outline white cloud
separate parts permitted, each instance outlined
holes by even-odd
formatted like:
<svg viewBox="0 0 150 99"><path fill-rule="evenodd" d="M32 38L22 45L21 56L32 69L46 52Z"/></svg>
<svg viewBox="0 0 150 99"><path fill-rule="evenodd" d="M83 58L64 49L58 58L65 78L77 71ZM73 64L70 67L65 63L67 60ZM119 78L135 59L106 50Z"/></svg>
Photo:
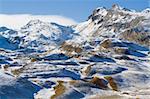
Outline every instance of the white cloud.
<svg viewBox="0 0 150 99"><path fill-rule="evenodd" d="M54 15L38 15L22 14L10 15L4 14L0 14L0 26L5 26L9 28L16 29L18 29L26 24L31 20L39 19L40 20L46 22L53 22L63 25L72 25L78 23L72 19L62 16Z"/></svg>

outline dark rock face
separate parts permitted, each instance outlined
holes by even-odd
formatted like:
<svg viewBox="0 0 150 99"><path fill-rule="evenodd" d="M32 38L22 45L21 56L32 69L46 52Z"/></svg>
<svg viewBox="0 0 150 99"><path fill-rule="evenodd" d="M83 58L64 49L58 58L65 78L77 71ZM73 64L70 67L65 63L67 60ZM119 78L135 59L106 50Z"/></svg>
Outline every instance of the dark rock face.
<svg viewBox="0 0 150 99"><path fill-rule="evenodd" d="M113 59L102 56L96 55L93 56L88 59L87 60L87 61L94 62L115 62Z"/></svg>
<svg viewBox="0 0 150 99"><path fill-rule="evenodd" d="M120 73L128 69L121 67L110 68L112 67L105 67L107 68L103 68L100 72L101 74L106 75L111 75Z"/></svg>
<svg viewBox="0 0 150 99"><path fill-rule="evenodd" d="M122 60L133 60L133 61L135 60L125 55L121 56L114 57L117 59Z"/></svg>
<svg viewBox="0 0 150 99"><path fill-rule="evenodd" d="M62 78L67 77L71 78L75 80L79 80L80 79L80 75L68 70L64 69L61 69L59 70L52 71L52 73L45 74L47 73L43 74L38 74L35 76L43 78L47 79L45 78L57 77L61 77Z"/></svg>
<svg viewBox="0 0 150 99"><path fill-rule="evenodd" d="M60 53L61 54L54 54L47 56L42 59L46 60L66 60L70 58L64 54Z"/></svg>

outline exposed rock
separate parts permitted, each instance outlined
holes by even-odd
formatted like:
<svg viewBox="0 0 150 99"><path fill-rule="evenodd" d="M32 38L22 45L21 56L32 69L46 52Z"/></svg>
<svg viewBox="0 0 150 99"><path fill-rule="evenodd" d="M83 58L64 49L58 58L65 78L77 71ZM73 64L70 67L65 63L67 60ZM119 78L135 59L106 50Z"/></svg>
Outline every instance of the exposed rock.
<svg viewBox="0 0 150 99"><path fill-rule="evenodd" d="M94 84L100 88L105 89L107 88L107 84L105 80L97 77L94 77L90 82Z"/></svg>
<svg viewBox="0 0 150 99"><path fill-rule="evenodd" d="M82 46L81 48L80 45L73 44L69 44L65 42L61 45L62 50L66 52L67 53L71 54L73 52L77 53L81 53L83 50Z"/></svg>
<svg viewBox="0 0 150 99"><path fill-rule="evenodd" d="M112 47L112 41L108 39L105 40L100 43L100 47L107 48L105 49Z"/></svg>
<svg viewBox="0 0 150 99"><path fill-rule="evenodd" d="M106 57L108 56L100 55L94 55L88 59L87 60L87 61L92 62L110 62L114 63L115 61L113 59Z"/></svg>
<svg viewBox="0 0 150 99"><path fill-rule="evenodd" d="M95 64L91 64L93 65L90 65L84 68L83 69L82 71L83 75L87 76L90 75L92 68L92 66Z"/></svg>
<svg viewBox="0 0 150 99"><path fill-rule="evenodd" d="M117 56L114 58L121 60L135 60L129 57L130 56L123 55L121 56Z"/></svg>
<svg viewBox="0 0 150 99"><path fill-rule="evenodd" d="M140 31L138 32L137 30L137 32L132 29L128 29L130 30L127 30L124 32L120 34L120 38L122 38L122 39L130 41L135 42L139 44L145 45L146 46L150 46L150 34L143 31L144 32Z"/></svg>
<svg viewBox="0 0 150 99"><path fill-rule="evenodd" d="M56 94L52 96L51 99L55 99L61 95L65 92L66 88L63 84L63 81L58 81L58 85L54 87L55 93Z"/></svg>
<svg viewBox="0 0 150 99"><path fill-rule="evenodd" d="M68 60L70 57L62 53L57 53L59 54L52 54L48 56L43 57L42 59L50 61L51 60Z"/></svg>
<svg viewBox="0 0 150 99"><path fill-rule="evenodd" d="M120 47L114 47L114 49L115 53L120 54L125 54L128 50L128 48Z"/></svg>
<svg viewBox="0 0 150 99"><path fill-rule="evenodd" d="M106 79L113 90L118 91L118 88L116 83L112 77L110 76L106 76L105 79Z"/></svg>
<svg viewBox="0 0 150 99"><path fill-rule="evenodd" d="M11 73L17 77L19 77L22 72L23 72L24 68L25 67L20 67L22 68L12 70Z"/></svg>
<svg viewBox="0 0 150 99"><path fill-rule="evenodd" d="M38 60L36 58L32 58L31 61L32 62L34 62Z"/></svg>

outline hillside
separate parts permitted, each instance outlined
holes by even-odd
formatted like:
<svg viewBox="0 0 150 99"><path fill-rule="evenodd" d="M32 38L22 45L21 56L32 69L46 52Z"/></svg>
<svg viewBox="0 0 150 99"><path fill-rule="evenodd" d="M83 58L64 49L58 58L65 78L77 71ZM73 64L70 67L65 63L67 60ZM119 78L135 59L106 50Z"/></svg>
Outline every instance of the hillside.
<svg viewBox="0 0 150 99"><path fill-rule="evenodd" d="M150 95L150 9L148 8L140 12L121 7L117 5L113 5L111 9L108 9L104 7L100 7L96 8L86 21L72 26L64 26L54 23L45 22L38 20L32 20L18 30L13 30L6 27L1 27L0 31L0 93L2 99L6 97L13 99L23 98L30 99L34 98L37 99L78 99L82 98L89 99L129 99L127 98L136 99L134 98L147 99Z"/></svg>

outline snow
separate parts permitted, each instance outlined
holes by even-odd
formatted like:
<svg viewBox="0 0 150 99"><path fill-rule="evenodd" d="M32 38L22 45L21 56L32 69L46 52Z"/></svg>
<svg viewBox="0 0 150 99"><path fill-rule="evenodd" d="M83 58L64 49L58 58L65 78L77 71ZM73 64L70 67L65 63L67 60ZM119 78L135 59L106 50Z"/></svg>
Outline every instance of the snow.
<svg viewBox="0 0 150 99"><path fill-rule="evenodd" d="M137 12L115 5L113 9L107 9L103 7L100 7L94 10L94 11L87 21L78 24L73 26L63 26L56 23L45 22L40 20L35 19L30 21L24 26L18 30L13 30L6 27L0 27L0 32L0 96L6 98L4 97L13 98L32 98L39 99L37 98L48 99L57 93L56 92L55 87L62 87L63 92L55 98L71 99L75 99L78 97L85 99L104 97L105 98L145 98L149 96L150 88L150 51L149 46L144 45L120 38L120 35L126 31L131 29L133 32L137 32L149 35L150 30L149 29L150 26L149 21L149 13L145 12ZM68 47L67 51L62 48L62 45L64 42L69 45L73 46L76 51L82 49L82 51L71 52ZM140 19L140 17L145 18L136 25L130 26L132 22L135 23L136 19ZM110 42L107 47L102 46L105 40L109 40ZM117 90L113 90L113 84L117 86ZM93 79L96 77L98 80L93 83ZM102 88L104 84L107 88ZM145 10L148 11L149 9Z"/></svg>
<svg viewBox="0 0 150 99"><path fill-rule="evenodd" d="M41 98L44 99L50 99L52 95L53 96L55 93L55 92L53 88L49 89L43 89L38 92L37 95L36 94L34 98L37 99Z"/></svg>
<svg viewBox="0 0 150 99"><path fill-rule="evenodd" d="M39 86L35 85L34 84L30 82L25 79L19 78L21 79L17 79L10 75L5 74L4 72L0 71L0 94L1 98L11 98L15 99L22 98L32 98L34 97L33 94L41 89Z"/></svg>
<svg viewBox="0 0 150 99"><path fill-rule="evenodd" d="M94 56L93 56L88 59L87 60L87 61L94 62L115 62L113 59L101 56L96 55Z"/></svg>
<svg viewBox="0 0 150 99"><path fill-rule="evenodd" d="M56 15L39 15L23 14L10 14L12 15L8 14L10 15L6 14L0 14L0 27L3 26L5 26L9 28L15 29L19 29L24 25L31 20L39 19L40 20L46 22L53 22L58 23L58 24L67 26L70 25L74 25L78 23L79 22L77 22L74 20L70 18L64 16Z"/></svg>
<svg viewBox="0 0 150 99"><path fill-rule="evenodd" d="M14 50L18 48L18 44L14 44L13 42L6 40L8 39L0 35L0 48L11 50Z"/></svg>
<svg viewBox="0 0 150 99"><path fill-rule="evenodd" d="M61 53L59 54L54 54L47 56L42 59L46 60L67 60L71 57L69 57Z"/></svg>

